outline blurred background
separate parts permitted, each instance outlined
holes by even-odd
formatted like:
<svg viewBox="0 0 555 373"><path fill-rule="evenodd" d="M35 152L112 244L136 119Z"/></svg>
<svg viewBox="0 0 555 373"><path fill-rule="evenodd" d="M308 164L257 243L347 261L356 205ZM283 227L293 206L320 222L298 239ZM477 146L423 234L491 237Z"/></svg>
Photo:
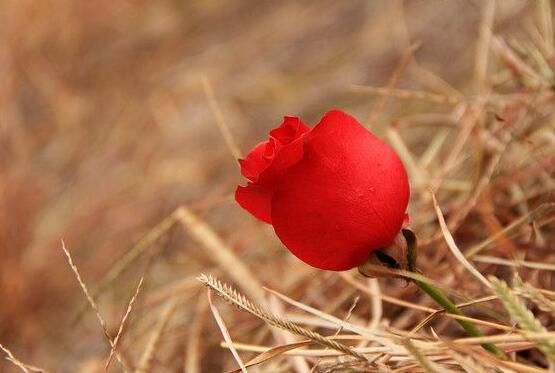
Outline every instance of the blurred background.
<svg viewBox="0 0 555 373"><path fill-rule="evenodd" d="M315 275L310 297L314 302L330 275L308 268L285 251L269 227L254 220L233 201L234 188L242 181L235 160L220 130L224 124L243 155L286 115L297 115L314 125L327 110L338 107L349 112L387 141L386 130L397 119L433 112L437 127L408 126L400 130L409 150L421 153L431 135L453 109L437 103L389 98L379 115L372 114L381 97L358 86L386 87L410 45L421 43L411 60L399 72L395 86L407 89L423 89L445 95L471 95L477 92L475 65L483 16L484 1L385 1L228 1L155 1L1 0L0 5L0 342L21 360L55 372L101 372L110 349L93 310L78 314L86 300L62 250L62 238L91 293L116 263L183 204L207 224L262 282L310 303L302 280ZM206 294L194 278L201 272L218 274L229 280L229 268L180 226L172 225L149 241L139 257L98 297L98 306L110 334L115 335L141 275L145 279L120 344L131 361L139 361L151 331L169 298L177 299L176 309L153 357L152 371L181 371L186 363L192 325L200 326L202 339L196 349L197 366L203 371L223 371L235 367L229 353L218 346L222 335L205 305ZM511 0L496 2L493 31L508 38L526 33L539 22L535 2ZM262 324L224 304L231 333L243 341ZM11 372L18 369L2 358L0 371ZM119 372L120 366L112 361L111 370Z"/></svg>

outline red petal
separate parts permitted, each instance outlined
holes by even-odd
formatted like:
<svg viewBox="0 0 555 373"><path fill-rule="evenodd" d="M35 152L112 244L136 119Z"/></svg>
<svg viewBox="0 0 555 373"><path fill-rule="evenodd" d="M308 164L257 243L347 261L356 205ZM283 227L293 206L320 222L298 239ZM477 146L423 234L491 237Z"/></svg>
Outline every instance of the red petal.
<svg viewBox="0 0 555 373"><path fill-rule="evenodd" d="M282 144L286 145L310 131L310 127L301 122L298 117L293 117L285 116L283 121L281 125L270 132L270 136L276 139Z"/></svg>
<svg viewBox="0 0 555 373"><path fill-rule="evenodd" d="M248 183L247 187L239 186L238 187L235 194L235 198L239 205L249 212L257 218L267 223L271 224L271 202L273 194L273 189L264 187L253 183Z"/></svg>
<svg viewBox="0 0 555 373"><path fill-rule="evenodd" d="M393 150L363 127L353 118L341 111L330 111L307 137L303 160L286 172L281 179L273 198L271 212L273 225L276 233L288 249L300 259L317 268L332 270L346 270L361 264L371 252L391 243L402 225L409 196L409 186L406 172L401 162Z"/></svg>
<svg viewBox="0 0 555 373"><path fill-rule="evenodd" d="M271 224L271 202L275 184L285 171L301 160L303 156L304 139L305 135L310 132L310 128L301 122L299 118L293 117L285 117L281 125L271 131L269 141L260 143L251 150L245 159L240 159L241 173L251 181L246 187L238 186L235 197L238 203L257 218Z"/></svg>
<svg viewBox="0 0 555 373"><path fill-rule="evenodd" d="M272 161L265 170L260 173L258 182L262 184L274 184L286 171L303 158L304 150L304 138L300 137L288 144L281 147L276 153Z"/></svg>
<svg viewBox="0 0 555 373"><path fill-rule="evenodd" d="M252 149L244 159L239 159L238 161L240 165L241 170L241 174L248 179L254 182L258 179L259 174L265 169L267 168L269 161L267 156L265 156L266 149L268 142L266 141L258 144Z"/></svg>
<svg viewBox="0 0 555 373"><path fill-rule="evenodd" d="M287 115L281 125L270 132L270 142L275 145L275 151L273 159L271 163L259 176L260 183L274 183L284 172L302 159L304 152L304 140L305 136L311 129L303 123L296 117L287 117Z"/></svg>
<svg viewBox="0 0 555 373"><path fill-rule="evenodd" d="M298 140L303 138L306 133L310 132L310 128L303 123L296 117L284 117L282 124L271 131L269 140L258 144L252 149L244 159L238 159L242 175L253 182L257 182L261 175L266 169L271 168L265 174L264 179L269 182L274 178L281 175L285 169L289 167L302 158L302 141ZM288 147L293 145L294 149ZM275 161L276 165L272 165Z"/></svg>

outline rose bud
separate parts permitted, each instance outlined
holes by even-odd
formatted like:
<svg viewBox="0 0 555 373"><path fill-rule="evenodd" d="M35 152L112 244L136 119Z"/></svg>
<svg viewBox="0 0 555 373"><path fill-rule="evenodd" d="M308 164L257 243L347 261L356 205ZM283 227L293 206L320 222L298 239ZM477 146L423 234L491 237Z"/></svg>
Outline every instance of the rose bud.
<svg viewBox="0 0 555 373"><path fill-rule="evenodd" d="M294 255L311 266L321 269L338 271L351 269L364 263L371 253L391 244L402 228L410 193L407 173L397 154L386 144L361 125L356 119L339 110L332 110L312 129L295 117L285 117L282 124L271 131L269 140L256 145L244 159L239 160L242 174L249 180L248 184L237 188L235 198L242 207L257 218L271 225L282 242Z"/></svg>

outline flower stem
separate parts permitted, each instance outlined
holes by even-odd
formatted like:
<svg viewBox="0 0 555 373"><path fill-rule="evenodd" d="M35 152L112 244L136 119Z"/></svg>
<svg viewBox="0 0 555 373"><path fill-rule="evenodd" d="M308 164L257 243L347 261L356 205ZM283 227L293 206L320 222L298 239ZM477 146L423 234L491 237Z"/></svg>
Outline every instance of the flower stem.
<svg viewBox="0 0 555 373"><path fill-rule="evenodd" d="M426 282L418 280L413 280L416 286L426 293L449 313L462 316L465 316L463 312L448 298L436 287ZM470 337L480 337L484 335L475 325L465 320L457 319L456 320L459 324L466 332ZM494 344L490 343L483 343L481 345L484 349L501 358L506 358L507 356L503 351Z"/></svg>

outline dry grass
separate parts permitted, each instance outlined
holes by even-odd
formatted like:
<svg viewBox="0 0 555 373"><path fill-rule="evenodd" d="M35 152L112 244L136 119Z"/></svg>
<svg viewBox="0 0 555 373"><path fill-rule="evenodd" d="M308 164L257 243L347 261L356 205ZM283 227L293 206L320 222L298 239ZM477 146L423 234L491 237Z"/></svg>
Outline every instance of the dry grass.
<svg viewBox="0 0 555 373"><path fill-rule="evenodd" d="M199 2L31 1L4 0L0 6L0 371L101 372L133 371L170 372L225 372L239 369L230 347L249 372L330 372L335 371L392 372L545 372L554 369L555 313L555 121L553 8L550 1L353 1L261 2L216 0ZM420 240L418 268L460 304L486 337L467 338L453 319L412 286L393 279L367 280L355 273L332 273L310 269L284 250L269 227L255 221L233 202L233 191L240 178L234 157L256 143L286 114L299 115L312 124L330 107L345 108L398 150L412 179L411 224ZM197 277L202 271L230 284L276 320L303 331L302 338L215 298L208 304ZM504 362L480 349L481 343L495 343L511 357ZM209 311L219 316L225 340ZM72 254L60 250L61 237ZM112 353L120 362L106 363Z"/></svg>

